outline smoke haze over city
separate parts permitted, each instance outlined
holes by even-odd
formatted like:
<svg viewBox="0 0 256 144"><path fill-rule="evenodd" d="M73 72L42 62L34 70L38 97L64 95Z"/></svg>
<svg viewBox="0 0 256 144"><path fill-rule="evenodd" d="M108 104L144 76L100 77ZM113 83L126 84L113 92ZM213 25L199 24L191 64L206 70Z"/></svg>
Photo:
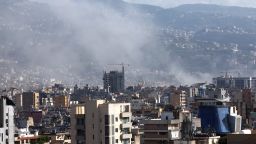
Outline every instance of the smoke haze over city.
<svg viewBox="0 0 256 144"><path fill-rule="evenodd" d="M190 84L201 81L211 81L212 75L219 75L229 71L233 73L248 74L254 73L255 62L254 41L254 9L243 9L239 12L231 7L228 11L223 7L212 5L191 5L168 9L146 5L138 5L124 2L119 0L78 1L64 0L44 1L40 0L6 1L1 0L1 15L0 13L2 45L0 49L1 53L1 63L7 67L2 69L1 85L8 83L13 86L20 82L31 81L38 83L60 82L73 84L78 83L92 83L98 85L102 85L102 75L104 70L119 69L122 67L112 65L122 63L131 65L126 68L127 85L142 83L158 85L173 84ZM196 3L201 1L181 1L164 4L168 1L158 1L157 5L164 5L172 7L183 4ZM221 3L215 2L214 4L236 5L236 3ZM152 4L153 1L141 1L141 3ZM248 21L247 26L240 21ZM213 4L211 1L204 3ZM243 58L246 54L247 59Z"/></svg>

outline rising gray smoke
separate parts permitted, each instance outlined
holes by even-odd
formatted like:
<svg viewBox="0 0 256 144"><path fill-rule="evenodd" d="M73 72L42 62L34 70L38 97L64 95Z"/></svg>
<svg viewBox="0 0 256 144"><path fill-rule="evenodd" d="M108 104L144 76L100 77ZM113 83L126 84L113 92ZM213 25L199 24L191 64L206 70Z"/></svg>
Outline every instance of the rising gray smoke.
<svg viewBox="0 0 256 144"><path fill-rule="evenodd" d="M30 69L36 73L41 73L39 78L52 79L54 78L62 80L66 79L66 82L79 83L80 79L85 79L85 82L95 84L101 84L102 72L105 69L111 69L108 64L128 63L131 66L126 68L127 72L127 84L135 84L143 81L150 85L173 84L189 84L203 80L209 80L209 74L199 74L187 73L178 62L172 60L169 53L162 48L158 38L158 34L152 21L150 16L119 1L100 1L87 0L83 1L63 0L53 0L46 1L34 0L30 2L26 1L16 2L11 8L15 8L20 6L28 8L19 13L25 19L20 19L15 15L8 15L5 17L11 17L11 25L19 26L20 32L10 35L11 39L14 41L11 47L17 47L14 50L20 58L17 63L21 68Z"/></svg>
<svg viewBox="0 0 256 144"><path fill-rule="evenodd" d="M80 2L68 1L64 1L60 1L48 2L57 16L66 24L70 25L75 34L74 36L76 41L88 52L92 55L97 65L104 66L114 63L119 63L123 62L129 64L133 67L128 68L128 73L134 73L133 77L129 78L135 80L140 75L142 81L147 81L156 82L160 81L170 83L189 84L203 80L209 80L211 75L200 73L194 74L185 72L182 67L178 63L171 60L168 52L161 48L154 25L149 16L131 7L123 5L117 1L114 1L109 5L103 2L87 1ZM122 12L116 10L115 2L121 7ZM64 8L66 12L62 12ZM141 72L136 72L137 70Z"/></svg>

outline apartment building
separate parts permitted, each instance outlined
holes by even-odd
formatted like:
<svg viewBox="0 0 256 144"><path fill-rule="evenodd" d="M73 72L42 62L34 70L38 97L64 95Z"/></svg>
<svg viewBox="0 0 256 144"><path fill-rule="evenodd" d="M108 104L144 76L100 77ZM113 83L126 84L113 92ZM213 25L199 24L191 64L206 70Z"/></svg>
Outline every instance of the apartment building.
<svg viewBox="0 0 256 144"><path fill-rule="evenodd" d="M187 96L188 98L186 91L180 90L174 90L171 94L169 101L170 100L169 102L172 106L182 108L186 108L187 106Z"/></svg>
<svg viewBox="0 0 256 144"><path fill-rule="evenodd" d="M54 96L53 99L53 103L55 107L69 107L69 96Z"/></svg>
<svg viewBox="0 0 256 144"><path fill-rule="evenodd" d="M34 110L38 110L39 108L39 93L35 92L23 92L21 96L21 98L22 102L21 102L23 110L28 110L26 111Z"/></svg>
<svg viewBox="0 0 256 144"><path fill-rule="evenodd" d="M13 109L14 104L12 100L11 100L7 97L5 97L1 96L0 99L0 144L14 144L14 111L14 107Z"/></svg>
<svg viewBox="0 0 256 144"><path fill-rule="evenodd" d="M155 119L145 120L143 121L144 127L144 132L143 143L146 144L155 144L164 143L168 144L176 140L180 139L181 136L180 131L181 124L179 119L174 119L173 114L172 112L166 112L162 114L161 119Z"/></svg>
<svg viewBox="0 0 256 144"><path fill-rule="evenodd" d="M86 144L131 144L131 137L132 139L131 129L132 125L131 120L131 111L130 104L128 103L116 103L108 102L104 100L88 100L86 103L86 109L85 107L86 115Z"/></svg>
<svg viewBox="0 0 256 144"><path fill-rule="evenodd" d="M73 144L84 144L86 139L85 138L85 132L86 128L85 121L85 105L83 104L79 104L75 105L72 105L71 108L71 132L70 130L71 136L71 140Z"/></svg>

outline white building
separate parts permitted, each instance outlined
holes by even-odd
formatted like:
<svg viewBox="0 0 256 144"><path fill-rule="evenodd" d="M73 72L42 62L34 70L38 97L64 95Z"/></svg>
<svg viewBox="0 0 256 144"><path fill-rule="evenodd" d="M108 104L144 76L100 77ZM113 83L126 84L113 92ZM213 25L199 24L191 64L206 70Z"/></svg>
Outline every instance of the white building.
<svg viewBox="0 0 256 144"><path fill-rule="evenodd" d="M14 144L14 132L15 128L14 123L14 105L13 101L8 98L9 97L2 97L4 96L0 97L0 144Z"/></svg>
<svg viewBox="0 0 256 144"><path fill-rule="evenodd" d="M242 116L238 115L237 112L236 107L230 107L230 111L229 120L232 133L233 132L239 132L241 131L242 123Z"/></svg>
<svg viewBox="0 0 256 144"><path fill-rule="evenodd" d="M131 131L132 124L131 121L131 108L129 103L111 103L104 100L88 100L85 106L87 107L85 108L86 114L86 144L131 144L131 140L132 136Z"/></svg>

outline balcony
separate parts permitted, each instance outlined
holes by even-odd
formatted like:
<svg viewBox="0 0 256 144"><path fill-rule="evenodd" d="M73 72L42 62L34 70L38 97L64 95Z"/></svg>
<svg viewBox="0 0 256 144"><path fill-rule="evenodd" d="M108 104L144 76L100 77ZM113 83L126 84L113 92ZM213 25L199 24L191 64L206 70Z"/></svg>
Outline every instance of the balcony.
<svg viewBox="0 0 256 144"><path fill-rule="evenodd" d="M128 123L123 123L121 124L121 128L131 128L132 127L132 123L130 122L126 122Z"/></svg>
<svg viewBox="0 0 256 144"><path fill-rule="evenodd" d="M142 139L147 140L169 140L168 136L168 132L162 132L158 133L144 133L144 138Z"/></svg>
<svg viewBox="0 0 256 144"><path fill-rule="evenodd" d="M131 112L123 112L120 114L121 118L124 118L131 117L132 113L131 115Z"/></svg>
<svg viewBox="0 0 256 144"><path fill-rule="evenodd" d="M131 139L132 138L132 134L122 134L121 137L121 139Z"/></svg>

